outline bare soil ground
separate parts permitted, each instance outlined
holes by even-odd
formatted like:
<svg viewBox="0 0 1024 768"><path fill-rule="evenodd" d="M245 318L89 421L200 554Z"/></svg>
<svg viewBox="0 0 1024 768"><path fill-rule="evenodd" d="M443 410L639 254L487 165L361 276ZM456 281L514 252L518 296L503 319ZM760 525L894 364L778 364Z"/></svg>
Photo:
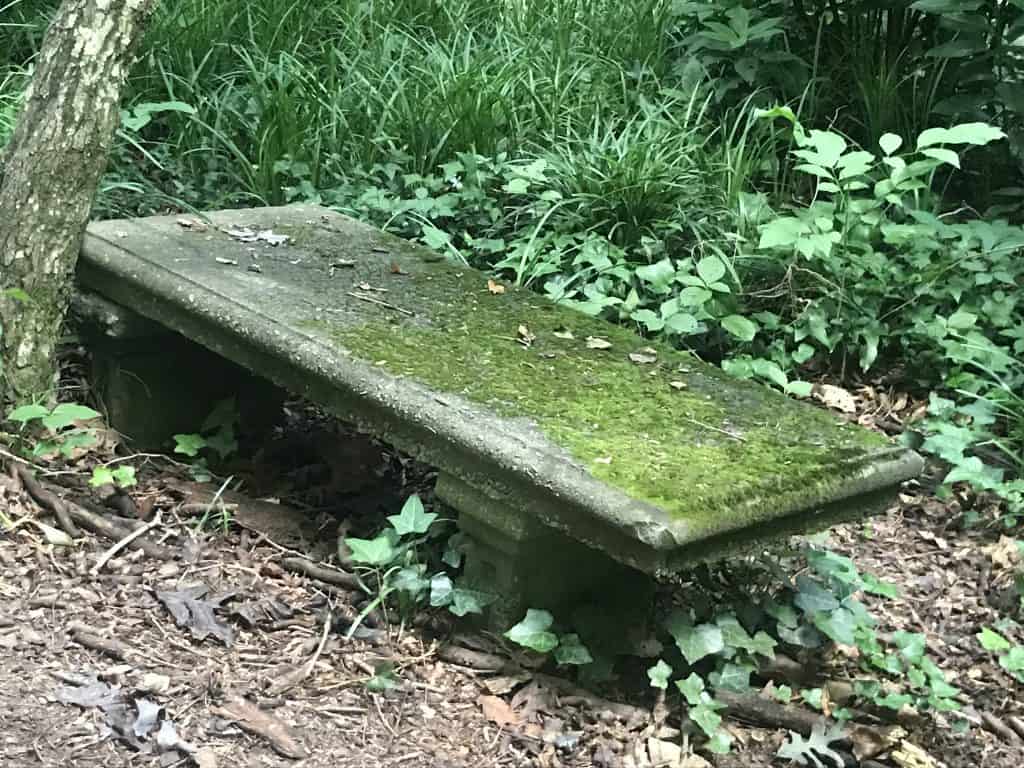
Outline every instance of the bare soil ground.
<svg viewBox="0 0 1024 768"><path fill-rule="evenodd" d="M0 535L0 766L104 766L297 766L341 768L345 766L585 766L639 768L677 764L678 720L658 718L653 695L642 686L593 693L544 672L493 637L457 626L446 616L426 613L404 626L375 613L351 641L343 637L364 597L344 578L296 573L294 558L327 556L337 534L338 517L311 509L300 512L234 495L231 523L196 531L197 502L208 500L218 486L197 487L182 468L154 459L132 494L134 513L157 522L144 535L178 556L166 561L127 547L96 568L113 541L86 533L75 547L53 547L34 523ZM889 750L859 764L866 766L1010 768L1024 761L1024 743L1007 723L1024 714L1020 685L980 648L974 634L1018 610L1011 586L1019 555L994 523L964 527L960 500L945 502L911 488L885 517L833 530L830 545L901 588L900 598L872 604L887 633L902 629L929 633L929 651L962 689L969 730L957 732L952 716L929 716L908 725L906 741L924 750L914 759ZM366 443L334 441L346 465L319 478L346 501L345 530L370 531L409 492L429 494L430 474L386 454L387 473L366 472ZM784 729L730 718L736 749L719 766L782 765L773 755L787 735ZM0 476L0 509L15 520L48 519L14 471ZM84 474L44 478L72 502L89 498ZM395 688L372 691L386 667L394 668ZM185 621L178 623L171 611L175 599ZM293 481L297 467L276 468ZM691 768L707 765L698 758L684 764ZM853 663L838 653L835 666Z"/></svg>

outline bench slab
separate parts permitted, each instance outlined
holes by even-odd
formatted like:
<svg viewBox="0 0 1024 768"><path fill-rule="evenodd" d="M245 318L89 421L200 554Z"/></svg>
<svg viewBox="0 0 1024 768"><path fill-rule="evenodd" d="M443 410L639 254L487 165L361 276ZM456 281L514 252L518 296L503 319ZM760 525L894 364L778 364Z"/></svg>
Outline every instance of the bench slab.
<svg viewBox="0 0 1024 768"><path fill-rule="evenodd" d="M901 482L921 471L919 456L811 405L795 401L755 383L739 381L685 353L513 287L493 293L485 274L316 205L213 212L208 227L184 227L177 216L98 222L89 226L78 271L81 284L283 387L302 395L440 469L457 510L487 526L483 498L536 525L556 530L633 568L656 575L720 554L746 540L811 528L883 508ZM242 232L287 235L288 242L274 246ZM453 498L479 495L473 504Z"/></svg>

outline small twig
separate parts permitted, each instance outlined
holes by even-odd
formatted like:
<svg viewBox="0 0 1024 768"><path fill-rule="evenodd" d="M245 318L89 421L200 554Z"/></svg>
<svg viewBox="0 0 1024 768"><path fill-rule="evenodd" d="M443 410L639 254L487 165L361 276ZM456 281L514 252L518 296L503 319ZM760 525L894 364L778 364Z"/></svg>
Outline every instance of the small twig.
<svg viewBox="0 0 1024 768"><path fill-rule="evenodd" d="M740 442L746 442L745 438L735 433L713 426L692 418L683 416L683 419L693 424L725 435Z"/></svg>
<svg viewBox="0 0 1024 768"><path fill-rule="evenodd" d="M126 536L122 538L104 552L90 571L91 575L96 576L111 558L132 542L149 531L161 525L161 513L158 509L153 520L133 531Z"/></svg>
<svg viewBox="0 0 1024 768"><path fill-rule="evenodd" d="M363 295L352 292L347 292L348 296L370 303L384 307L408 316L415 316L414 312L408 310L370 296Z"/></svg>

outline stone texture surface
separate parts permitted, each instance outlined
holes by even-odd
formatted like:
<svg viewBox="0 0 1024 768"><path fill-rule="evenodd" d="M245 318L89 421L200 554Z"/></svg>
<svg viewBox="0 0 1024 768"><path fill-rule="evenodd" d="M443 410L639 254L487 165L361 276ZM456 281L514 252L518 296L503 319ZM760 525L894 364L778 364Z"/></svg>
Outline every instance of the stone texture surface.
<svg viewBox="0 0 1024 768"><path fill-rule="evenodd" d="M185 229L172 216L91 225L78 272L84 285L284 387L304 395L434 465L480 495L642 571L655 573L726 551L752 538L814 527L879 508L922 464L916 455L819 410L750 383L734 381L692 357L655 344L658 360L654 365L636 365L627 354L649 343L624 329L558 306L529 291L489 292L485 274L443 261L435 254L315 206L210 213L211 227ZM246 236L266 229L291 239L278 246ZM596 350L586 339L603 340Z"/></svg>

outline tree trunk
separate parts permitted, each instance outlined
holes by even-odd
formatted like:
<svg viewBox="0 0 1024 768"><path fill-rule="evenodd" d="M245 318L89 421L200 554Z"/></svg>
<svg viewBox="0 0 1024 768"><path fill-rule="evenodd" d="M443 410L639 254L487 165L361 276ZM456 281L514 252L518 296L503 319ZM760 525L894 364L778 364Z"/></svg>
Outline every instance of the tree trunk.
<svg viewBox="0 0 1024 768"><path fill-rule="evenodd" d="M130 66L131 51L156 0L64 0L45 38L13 137L0 161L0 407L51 395L56 379L55 346L71 293L73 274L82 238L118 121L120 94Z"/></svg>

